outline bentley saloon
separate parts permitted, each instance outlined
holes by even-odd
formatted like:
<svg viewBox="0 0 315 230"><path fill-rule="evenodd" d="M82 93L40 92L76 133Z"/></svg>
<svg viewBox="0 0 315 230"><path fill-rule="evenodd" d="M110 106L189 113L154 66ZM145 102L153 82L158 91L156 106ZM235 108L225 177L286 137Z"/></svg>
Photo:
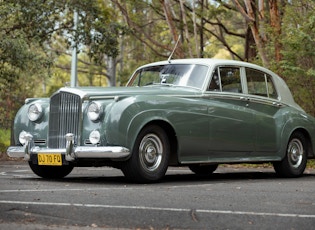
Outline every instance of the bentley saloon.
<svg viewBox="0 0 315 230"><path fill-rule="evenodd" d="M289 89L283 79L274 73L262 67L248 63L228 60L206 59L182 59L157 62L142 66L133 73L126 87L63 87L48 98L29 98L17 113L14 123L14 141L7 151L8 156L15 158L25 158L34 173L42 178L61 178L67 176L74 167L87 166L109 166L121 169L126 178L134 182L145 183L158 181L164 176L169 166L188 166L195 174L208 175L214 172L221 163L272 163L277 174L283 177L297 177L302 175L306 167L307 159L314 158L315 132L315 119L309 115L295 102Z"/></svg>

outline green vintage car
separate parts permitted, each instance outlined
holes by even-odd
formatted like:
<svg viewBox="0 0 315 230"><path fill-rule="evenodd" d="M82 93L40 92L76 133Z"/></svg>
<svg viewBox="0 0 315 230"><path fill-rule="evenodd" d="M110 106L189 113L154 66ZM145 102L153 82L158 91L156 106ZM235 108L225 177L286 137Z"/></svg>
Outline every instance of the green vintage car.
<svg viewBox="0 0 315 230"><path fill-rule="evenodd" d="M136 70L125 87L106 88L102 87L63 87L49 98L26 99L25 104L17 113L14 123L14 145L8 148L7 153L10 157L19 157L27 160L33 172L42 178L62 178L69 174L74 167L87 166L111 166L121 169L127 179L137 182L153 182L163 178L169 166L187 166L196 174L205 175L212 174L221 163L257 163L272 162L276 171L280 176L291 177L301 176L305 169L308 158L314 158L315 132L315 119L306 113L295 102L285 82L273 72L259 66L239 61L208 59L183 59L158 62L142 66Z"/></svg>

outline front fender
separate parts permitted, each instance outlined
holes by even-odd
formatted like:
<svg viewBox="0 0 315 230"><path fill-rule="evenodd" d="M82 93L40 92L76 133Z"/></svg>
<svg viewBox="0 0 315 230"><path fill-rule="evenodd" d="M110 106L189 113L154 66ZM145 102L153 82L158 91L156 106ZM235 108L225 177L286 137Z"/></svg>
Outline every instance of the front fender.
<svg viewBox="0 0 315 230"><path fill-rule="evenodd" d="M124 146L130 149L132 149L134 143L137 136L140 131L145 125L151 121L156 120L166 120L166 112L160 104L154 104L148 97L146 101L141 100L137 97L129 97L120 100L113 104L108 114L107 112L105 133L108 144L115 145Z"/></svg>
<svg viewBox="0 0 315 230"><path fill-rule="evenodd" d="M152 109L150 110L142 111L136 114L135 115L131 120L128 127L127 132L127 143L131 150L133 148L136 138L140 132L143 128L145 126L149 123L153 121L164 121L169 124L171 125L171 124L167 119L167 112L163 110L157 109Z"/></svg>
<svg viewBox="0 0 315 230"><path fill-rule="evenodd" d="M48 124L49 116L49 99L47 98L43 98L34 100L29 99L25 101L27 102L20 108L15 117L14 122L13 132L14 144L17 145L19 144L19 136L20 132L25 131L29 132L33 135L34 139L46 139L47 137ZM41 105L43 109L43 115L40 119L40 120L34 122L29 120L28 115L27 116L29 106L34 103L42 104Z"/></svg>
<svg viewBox="0 0 315 230"><path fill-rule="evenodd" d="M138 134L144 126L153 121L163 121L171 126L177 135L178 141L186 143L183 145L194 146L192 139L204 143L208 141L209 129L208 125L209 120L207 107L200 101L190 98L169 97L163 96L147 96L141 96L129 97L116 102L111 108L110 114L106 120L106 136L109 144L114 145L124 146L129 149L132 149Z"/></svg>

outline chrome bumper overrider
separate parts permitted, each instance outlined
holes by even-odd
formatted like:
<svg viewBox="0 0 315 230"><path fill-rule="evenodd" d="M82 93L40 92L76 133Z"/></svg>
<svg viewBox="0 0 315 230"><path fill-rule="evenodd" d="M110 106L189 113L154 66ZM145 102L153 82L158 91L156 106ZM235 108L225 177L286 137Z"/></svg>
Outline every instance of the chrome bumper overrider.
<svg viewBox="0 0 315 230"><path fill-rule="evenodd" d="M35 146L34 144L32 135L29 134L24 146L10 146L7 150L7 156L15 158L24 158L25 160L29 160L31 154L45 153L49 154L50 153L60 153L64 155L67 161L74 161L75 159L86 158L93 158L112 159L116 159L128 157L131 154L128 148L117 146L80 146L74 147L74 135L70 133L66 135L66 149L60 149L40 148L39 146Z"/></svg>

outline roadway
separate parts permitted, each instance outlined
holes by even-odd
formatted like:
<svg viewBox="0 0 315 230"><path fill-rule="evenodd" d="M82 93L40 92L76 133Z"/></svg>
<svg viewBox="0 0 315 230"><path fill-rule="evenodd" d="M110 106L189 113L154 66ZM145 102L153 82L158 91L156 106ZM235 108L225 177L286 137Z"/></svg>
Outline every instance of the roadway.
<svg viewBox="0 0 315 230"><path fill-rule="evenodd" d="M248 168L233 166L221 167L212 175L206 178L197 177L186 168L169 168L166 176L161 182L153 184L134 184L127 181L119 170L106 167L98 168L75 168L72 173L62 180L48 180L42 179L33 174L25 162L0 162L0 229L96 229L262 229L314 229L315 223L315 170L307 169L303 177L293 179L277 178L272 168Z"/></svg>

